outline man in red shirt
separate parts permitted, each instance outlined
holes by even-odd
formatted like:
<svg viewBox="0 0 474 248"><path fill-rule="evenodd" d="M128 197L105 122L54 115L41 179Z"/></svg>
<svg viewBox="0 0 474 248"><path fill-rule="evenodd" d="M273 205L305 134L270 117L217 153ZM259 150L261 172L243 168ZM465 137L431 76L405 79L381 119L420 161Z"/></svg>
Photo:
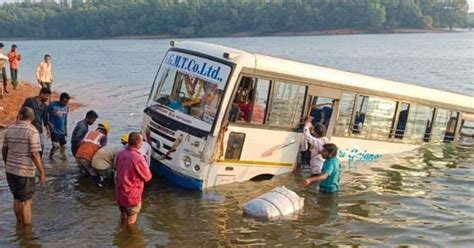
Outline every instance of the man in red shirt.
<svg viewBox="0 0 474 248"><path fill-rule="evenodd" d="M122 151L118 153L115 161L116 167L115 189L116 199L120 209L122 222L131 225L135 224L141 208L142 196L145 182L151 181L152 174L144 157L139 150L143 144L143 138L141 134L137 132L133 132L129 134L128 147Z"/></svg>
<svg viewBox="0 0 474 248"><path fill-rule="evenodd" d="M18 82L18 74L19 64L21 59L21 55L17 52L17 45L13 44L15 45L12 45L11 50L8 54L9 62L10 62L11 82L13 86L13 89L16 90Z"/></svg>

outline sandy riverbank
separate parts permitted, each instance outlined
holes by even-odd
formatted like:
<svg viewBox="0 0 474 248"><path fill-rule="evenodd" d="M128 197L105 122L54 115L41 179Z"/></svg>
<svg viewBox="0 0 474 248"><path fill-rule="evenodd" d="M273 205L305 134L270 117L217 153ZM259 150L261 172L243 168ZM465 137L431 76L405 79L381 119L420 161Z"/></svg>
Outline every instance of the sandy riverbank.
<svg viewBox="0 0 474 248"><path fill-rule="evenodd" d="M19 110L25 99L29 97L38 95L39 91L39 87L28 82L20 81L17 90L12 90L11 84L9 84L9 93L3 96L3 99L0 99L0 130L15 122ZM71 99L70 104L70 111L74 111L82 105L78 103L73 99ZM52 99L53 101L58 99L60 95L56 92L53 92Z"/></svg>

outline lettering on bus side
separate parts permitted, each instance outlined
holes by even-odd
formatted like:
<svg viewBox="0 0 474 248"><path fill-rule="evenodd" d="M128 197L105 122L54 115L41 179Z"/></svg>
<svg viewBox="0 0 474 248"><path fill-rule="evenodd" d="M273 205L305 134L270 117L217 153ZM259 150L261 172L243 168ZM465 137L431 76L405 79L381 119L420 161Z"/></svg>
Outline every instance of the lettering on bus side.
<svg viewBox="0 0 474 248"><path fill-rule="evenodd" d="M367 150L362 151L357 148L352 148L350 149L344 149L346 150L339 149L338 152L338 157L342 159L346 159L347 157L348 162L352 163L353 162L373 162L380 158L383 155L378 153L373 153L367 152Z"/></svg>
<svg viewBox="0 0 474 248"><path fill-rule="evenodd" d="M201 61L197 58L193 58L178 54L174 53L169 53L165 60L165 64L194 74L198 74L206 78L212 79L217 82L222 83L223 82L223 78L221 74L221 67L215 64L211 65L204 61Z"/></svg>

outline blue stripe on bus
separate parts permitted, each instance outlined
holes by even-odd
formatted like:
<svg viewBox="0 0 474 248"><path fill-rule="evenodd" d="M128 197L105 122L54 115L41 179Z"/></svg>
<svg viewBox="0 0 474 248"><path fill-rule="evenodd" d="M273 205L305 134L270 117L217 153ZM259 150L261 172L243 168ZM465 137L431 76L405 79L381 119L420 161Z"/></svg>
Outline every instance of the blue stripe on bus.
<svg viewBox="0 0 474 248"><path fill-rule="evenodd" d="M151 165L151 169L154 173L163 178L169 183L173 185L187 189L196 190L203 190L203 180L196 179L185 175L173 170L167 166L160 162L152 158Z"/></svg>

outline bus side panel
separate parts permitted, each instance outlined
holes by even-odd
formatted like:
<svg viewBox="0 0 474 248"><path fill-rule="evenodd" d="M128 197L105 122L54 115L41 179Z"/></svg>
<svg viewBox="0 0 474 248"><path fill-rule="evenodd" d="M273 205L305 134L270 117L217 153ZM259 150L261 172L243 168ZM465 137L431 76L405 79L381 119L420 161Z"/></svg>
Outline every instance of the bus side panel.
<svg viewBox="0 0 474 248"><path fill-rule="evenodd" d="M339 159L343 161L354 162L372 162L376 160L385 154L393 154L407 152L416 149L420 145L410 144L398 143L379 141L359 139L355 138L347 137L335 137L333 136L330 142L336 144L338 147L338 155Z"/></svg>

